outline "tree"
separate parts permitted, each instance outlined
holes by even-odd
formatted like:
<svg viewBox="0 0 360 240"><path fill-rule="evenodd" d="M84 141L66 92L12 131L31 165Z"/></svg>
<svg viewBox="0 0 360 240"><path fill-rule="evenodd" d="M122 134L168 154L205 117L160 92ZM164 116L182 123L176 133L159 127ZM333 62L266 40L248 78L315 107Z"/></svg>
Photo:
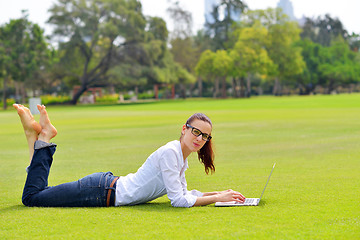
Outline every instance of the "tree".
<svg viewBox="0 0 360 240"><path fill-rule="evenodd" d="M208 34L212 39L212 50L217 51L215 50L222 49L226 49L230 46L227 46L230 34L232 30L231 26L235 23L234 19L238 19L241 13L243 13L246 8L247 10L247 6L244 1L238 0L221 0L219 4L214 6L211 14L213 21L206 20L205 26ZM224 17L222 20L222 14L218 11L224 9Z"/></svg>
<svg viewBox="0 0 360 240"><path fill-rule="evenodd" d="M215 74L213 66L215 57L215 53L208 49L208 50L203 51L195 68L196 75L199 76L199 81L213 82L215 81ZM202 86L202 84L200 85L199 83L199 86Z"/></svg>
<svg viewBox="0 0 360 240"><path fill-rule="evenodd" d="M301 36L302 39L307 38L311 39L311 40L324 46L330 46L331 42L339 36L347 40L349 36L347 31L345 30L341 21L337 18L332 18L328 13L323 17L320 16L316 19L306 18L306 19Z"/></svg>
<svg viewBox="0 0 360 240"><path fill-rule="evenodd" d="M233 61L232 59L225 50L220 50L213 52L210 50L205 50L201 55L198 63L195 68L197 75L201 77L207 81L211 81L215 83L214 84L213 97L215 98L219 96L219 85L221 79L222 85L221 97L226 98L226 78L230 75L233 68Z"/></svg>
<svg viewBox="0 0 360 240"><path fill-rule="evenodd" d="M319 43L315 43L308 39L302 40L298 44L302 49L302 56L306 63L306 67L303 73L297 76L296 78L301 87L304 89L303 94L309 94L314 91L315 87L320 85L327 89L327 93L333 92L338 86L356 83L360 81L360 65L357 59L357 54L350 49L346 41L339 36L338 38L331 43L331 46L323 46Z"/></svg>
<svg viewBox="0 0 360 240"><path fill-rule="evenodd" d="M356 53L352 52L349 47L345 40L340 36L332 42L330 47L326 48L323 48L323 55L324 61L319 66L320 75L324 80L324 84L327 88L328 95L333 92L337 86L360 82L360 65L356 58Z"/></svg>
<svg viewBox="0 0 360 240"><path fill-rule="evenodd" d="M300 86L301 90L300 94L308 95L315 91L316 86L320 85L322 80L321 75L319 70L319 66L324 62L323 54L323 46L317 43L315 43L309 39L305 39L298 42L297 44L302 50L302 55L306 65L304 72L295 77Z"/></svg>
<svg viewBox="0 0 360 240"><path fill-rule="evenodd" d="M123 61L128 55L133 53L138 54L137 50L140 43L144 41L144 29L146 24L146 20L142 13L141 3L137 0L60 0L50 9L51 15L48 22L54 25L54 36L59 36L62 40L59 46L62 53L62 66L66 76L74 80L80 85L80 89L72 98L71 103L75 105L80 96L90 87L95 85L100 82L108 80L108 71L115 65L114 58L116 55L118 61Z"/></svg>
<svg viewBox="0 0 360 240"><path fill-rule="evenodd" d="M4 80L3 81L3 90L2 94L3 94L2 98L3 104L3 109L6 110L7 108L7 101L6 103L7 97L7 79L5 69L5 58L6 60L5 50L3 42L0 42L0 79ZM0 31L1 33L1 28Z"/></svg>
<svg viewBox="0 0 360 240"><path fill-rule="evenodd" d="M216 78L215 81L215 87L214 98L218 97L219 87L218 87L220 79L222 83L221 95L223 99L227 97L226 88L226 80L228 76L230 76L231 72L233 68L233 60L225 50L217 50L215 54L215 57L213 61L213 69Z"/></svg>
<svg viewBox="0 0 360 240"><path fill-rule="evenodd" d="M174 77L167 78L163 75L158 73L162 72L166 65L173 63L172 57L169 55L167 45L168 32L165 21L163 19L156 17L148 17L147 22L146 29L149 29L144 34L144 41L130 48L127 53L119 56L115 56L115 62L119 62L109 70L109 80L112 85L124 87L135 87L136 94L140 86L145 86L147 83L151 85L169 81L170 78L172 82Z"/></svg>
<svg viewBox="0 0 360 240"><path fill-rule="evenodd" d="M246 97L251 97L251 76L258 73L262 74L266 74L270 73L274 71L275 66L273 62L268 55L266 50L268 35L268 30L264 27L257 21L253 26L241 28L239 32L238 40L235 45L231 52L232 57L234 62L234 71L233 76L246 77L247 87Z"/></svg>
<svg viewBox="0 0 360 240"><path fill-rule="evenodd" d="M351 50L355 52L359 52L360 48L360 34L358 34L352 33L348 38L349 43Z"/></svg>
<svg viewBox="0 0 360 240"><path fill-rule="evenodd" d="M192 14L188 11L181 8L179 2L177 1L166 10L169 14L173 21L174 27L170 40L171 48L170 50L174 58L174 61L179 65L175 67L177 74L181 90L181 95L184 99L186 97L185 90L185 85L188 83L192 83L194 78L191 74L194 73L194 67L198 59L198 52L194 45L192 34Z"/></svg>
<svg viewBox="0 0 360 240"><path fill-rule="evenodd" d="M273 91L273 94L277 95L281 95L281 82L284 82L303 72L305 65L301 55L301 48L295 45L295 42L299 40L301 30L296 22L290 22L288 16L283 14L281 8L273 9L270 8L266 10L249 11L244 18L244 21L251 26L258 21L265 27L268 29L268 39L266 49L269 56L276 66L275 70L272 74L275 79Z"/></svg>
<svg viewBox="0 0 360 240"><path fill-rule="evenodd" d="M4 82L4 109L6 106L6 92L7 82L10 78L15 81L17 88L17 101L21 89L21 101L25 102L25 92L24 81L29 85L36 85L34 83L41 72L45 70L45 66L48 59L49 50L48 45L43 34L43 30L39 26L28 21L26 11L24 11L21 19L11 20L0 29L0 36L1 48L4 54L1 54L0 61L2 67L0 66Z"/></svg>

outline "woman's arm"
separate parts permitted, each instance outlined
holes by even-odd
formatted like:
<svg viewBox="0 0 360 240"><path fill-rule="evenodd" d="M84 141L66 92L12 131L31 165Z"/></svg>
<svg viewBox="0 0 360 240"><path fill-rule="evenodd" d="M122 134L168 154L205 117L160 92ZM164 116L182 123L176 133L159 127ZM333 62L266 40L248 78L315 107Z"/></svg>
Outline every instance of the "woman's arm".
<svg viewBox="0 0 360 240"><path fill-rule="evenodd" d="M203 193L203 197L208 196L216 195L220 193L221 192L215 191L213 192L205 192Z"/></svg>
<svg viewBox="0 0 360 240"><path fill-rule="evenodd" d="M211 204L217 202L223 202L232 201L243 202L245 201L245 197L240 193L236 191L230 189L220 192L209 192L203 193L203 196L201 197L197 197L197 199L194 205L195 206L201 206Z"/></svg>

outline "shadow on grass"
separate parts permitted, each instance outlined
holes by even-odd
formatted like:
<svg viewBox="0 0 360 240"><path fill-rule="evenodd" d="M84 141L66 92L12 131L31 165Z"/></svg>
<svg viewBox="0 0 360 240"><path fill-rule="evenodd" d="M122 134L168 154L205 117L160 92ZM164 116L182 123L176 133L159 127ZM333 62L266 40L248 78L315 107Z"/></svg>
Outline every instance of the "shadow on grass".
<svg viewBox="0 0 360 240"><path fill-rule="evenodd" d="M115 207L118 208L125 208L138 211L147 212L156 212L175 211L186 211L186 208L182 208L172 207L170 203L171 202L148 202L150 203L138 204L140 205L127 206Z"/></svg>
<svg viewBox="0 0 360 240"><path fill-rule="evenodd" d="M178 208L172 207L170 203L168 202L152 202L148 203L130 206L112 207L110 208L115 209L121 209L125 208L134 210L150 212L155 211L157 212L162 211L174 210L175 209L178 211L184 210L184 208ZM37 209L41 208L42 209L46 208L51 209L84 209L88 210L92 209L96 210L103 209L110 209L106 207L28 207L18 204L20 205L16 205L0 208L0 215L3 214L13 211L20 211L33 209Z"/></svg>
<svg viewBox="0 0 360 240"><path fill-rule="evenodd" d="M145 212L155 212L176 211L178 212L187 211L187 208L173 207L171 206L170 202L151 202L147 203L130 206L112 207L110 208L117 209L128 209ZM18 204L20 205L16 205L5 207L0 209L0 215L3 214L14 211L20 211L34 209L38 209L39 207L28 207ZM91 208L87 207L76 207L72 208L66 207L55 207L57 209L61 208L66 209L84 209L89 210L91 209L98 210L102 208L96 207ZM262 208L266 206L266 202L267 201L263 200L257 205ZM213 203L212 205L202 206L203 207L214 207ZM45 208L54 209L54 207L47 207ZM110 209L105 207L104 207L103 209ZM43 207L40 207L41 208L43 209Z"/></svg>
<svg viewBox="0 0 360 240"><path fill-rule="evenodd" d="M263 207L267 206L266 205L266 200L261 200L258 206Z"/></svg>
<svg viewBox="0 0 360 240"><path fill-rule="evenodd" d="M29 209L29 208L23 205L19 204L20 205L15 205L2 208L0 208L0 215L3 214L8 213L6 212L16 211Z"/></svg>

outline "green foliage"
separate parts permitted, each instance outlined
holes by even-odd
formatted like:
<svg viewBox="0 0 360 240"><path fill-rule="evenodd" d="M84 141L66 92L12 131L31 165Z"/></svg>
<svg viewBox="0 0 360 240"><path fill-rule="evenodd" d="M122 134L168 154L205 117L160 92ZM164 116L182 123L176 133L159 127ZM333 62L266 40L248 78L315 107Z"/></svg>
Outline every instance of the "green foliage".
<svg viewBox="0 0 360 240"><path fill-rule="evenodd" d="M330 46L332 41L333 41L340 36L344 39L348 39L349 35L341 22L338 18L332 18L328 13L324 16L320 16L316 19L306 18L306 19L301 36L303 39L307 38L312 40L313 42L318 43L324 46Z"/></svg>
<svg viewBox="0 0 360 240"><path fill-rule="evenodd" d="M199 60L195 68L196 74L204 78L205 79L213 79L214 75L213 63L215 58L215 53L210 50L205 50L201 55Z"/></svg>
<svg viewBox="0 0 360 240"><path fill-rule="evenodd" d="M209 19L206 19L206 31L208 36L212 36L211 39L211 49L214 51L221 49L227 49L229 44L229 37L233 31L232 27L237 19L247 8L247 6L245 2L241 0L221 0L218 4L214 5L211 13L212 21L209 21ZM219 11L220 9L226 11L222 19L222 15ZM237 14L239 16L233 16Z"/></svg>
<svg viewBox="0 0 360 240"><path fill-rule="evenodd" d="M232 51L231 50L231 55L234 60L234 65L236 66L234 69L234 76L242 76L247 75L253 73L270 74L276 70L272 70L277 66L274 66L273 62L268 55L266 48L269 35L268 30L257 21L253 26L249 27L245 27L240 29L238 35L238 39Z"/></svg>
<svg viewBox="0 0 360 240"><path fill-rule="evenodd" d="M16 103L15 99L11 98L7 98L6 100L6 104L9 108L10 105L12 108L12 104ZM0 101L0 108L3 107L4 103L3 105L3 101Z"/></svg>
<svg viewBox="0 0 360 240"><path fill-rule="evenodd" d="M101 97L96 97L96 103L117 103L119 100L119 95L117 94L112 94L110 95L104 95Z"/></svg>
<svg viewBox="0 0 360 240"><path fill-rule="evenodd" d="M315 87L319 85L327 88L328 94L338 86L352 83L356 83L360 81L360 65L356 57L357 57L356 53L352 52L346 42L341 38L336 39L338 40L333 41L331 47L323 46L306 39L301 41L298 43L302 50L303 57L306 62L306 69L303 74L299 75L297 78L298 82L305 88L305 94L308 94L313 91Z"/></svg>
<svg viewBox="0 0 360 240"><path fill-rule="evenodd" d="M138 99L144 100L147 99L154 99L155 97L154 93L152 92L146 93L148 92L143 92L145 93L139 93L138 95Z"/></svg>
<svg viewBox="0 0 360 240"><path fill-rule="evenodd" d="M57 49L52 48L39 26L27 20L27 12L23 11L23 17L10 21L0 27L0 78L4 100L10 92L21 93L24 101L28 92L44 94L63 94L75 86L81 87L71 100L74 105L84 91L93 86L111 87L117 92L124 92L130 89L142 92L153 88L153 84L162 85L176 85L177 94L185 98L188 91L202 97L202 91L218 96L220 82L222 82L222 96L225 97L230 86L234 97L250 96L252 91L260 94L264 92L279 95L284 94L283 89L292 88L288 92L294 93L300 88L302 94L311 94L319 85L329 93L341 87L347 88L359 83L360 73L359 34L349 35L339 19L327 15L312 19L308 18L302 29L279 9L271 9L250 11L242 0L221 0L213 9L214 22L207 22L206 27L193 36L191 31L192 17L189 12L181 8L179 1L174 1L168 12L174 21L174 30L170 37L165 20L159 17L143 16L141 0L58 0L49 11L51 15L48 22L53 25L53 37L60 40ZM235 22L238 18L233 14L241 13L241 21ZM220 12L226 11L221 17Z"/></svg>
<svg viewBox="0 0 360 240"><path fill-rule="evenodd" d="M305 63L302 58L301 52L301 48L300 48L294 44L300 39L300 34L301 30L296 22L291 22L287 15L283 14L281 8L273 9L269 8L264 10L249 11L244 19L247 25L252 26L258 22L268 30L268 37L265 48L274 65L269 69L273 70L269 72L275 80L273 92L276 95L280 95L281 86L281 82L284 83L296 75L302 73L305 67Z"/></svg>
<svg viewBox="0 0 360 240"><path fill-rule="evenodd" d="M27 145L21 124L15 111L0 111L0 161L1 165L0 172L0 235L2 239L101 239L111 237L124 239L357 239L360 231L358 195L360 146L359 124L360 112L360 94L347 94L333 96L257 97L248 99L166 101L144 104L101 106L53 106L47 108L53 124L57 127L59 133L53 141L58 144L49 179L50 186L76 180L94 172L111 171L116 175L123 176L137 170L151 153L167 142L179 138L182 124L193 112L203 112L210 116L214 125L213 134L216 153L216 173L210 176L206 175L195 154L189 157L189 168L186 172L188 188L203 191L222 190L228 188L241 191L246 197L259 197L273 163L278 163L259 207L217 208L212 205L187 209L173 208L166 196L142 205L125 207L95 208L30 208L22 205L21 196L26 176L25 169L29 162Z"/></svg>
<svg viewBox="0 0 360 240"><path fill-rule="evenodd" d="M70 101L72 99L68 96L61 96L47 95L43 95L39 98L41 98L41 103L45 105L51 105L62 104Z"/></svg>
<svg viewBox="0 0 360 240"><path fill-rule="evenodd" d="M51 60L51 52L45 39L43 31L38 25L28 21L26 11L23 12L23 17L18 19L12 20L0 28L0 77L4 77L4 85L8 84L5 81L13 80L24 89L24 85L26 84L27 88L34 90L39 89L38 85L44 82L44 73L48 70ZM24 102L25 95L22 95L22 102ZM6 88L5 90L5 99L6 97Z"/></svg>
<svg viewBox="0 0 360 240"><path fill-rule="evenodd" d="M60 0L50 9L51 15L49 22L55 26L54 34L70 40L61 44L60 49L64 52L63 57L63 70L66 76L77 80L81 86L80 90L73 96L72 103L75 104L80 96L89 87L100 82L105 81L109 78L108 71L115 62L123 61L132 56L131 50L136 50L144 40L144 31L146 24L145 18L142 14L141 3L136 0L107 0L97 1L93 0L89 1L75 0L70 1ZM66 59L72 59L66 68ZM76 53L77 57L73 57Z"/></svg>
<svg viewBox="0 0 360 240"><path fill-rule="evenodd" d="M194 72L194 69L199 59L198 58L198 51L194 45L193 43L193 39L189 37L184 39L178 38L172 39L171 42L171 52L174 56L174 60L178 63L188 71L190 72Z"/></svg>

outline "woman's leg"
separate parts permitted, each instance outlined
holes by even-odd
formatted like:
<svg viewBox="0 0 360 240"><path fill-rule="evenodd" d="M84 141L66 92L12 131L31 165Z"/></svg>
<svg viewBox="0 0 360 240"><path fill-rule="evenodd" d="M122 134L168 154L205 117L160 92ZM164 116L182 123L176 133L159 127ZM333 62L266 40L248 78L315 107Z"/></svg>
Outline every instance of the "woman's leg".
<svg viewBox="0 0 360 240"><path fill-rule="evenodd" d="M49 142L57 133L56 128L52 125L44 106L37 105L40 112L40 119L39 121L41 129L37 139L33 134L29 140L27 135L28 142L33 141L32 149L34 151L30 166L29 165L27 179L24 188L22 200L25 206L54 207L99 207L106 206L106 199L109 187L115 177L110 172L106 173L96 173L83 178L77 181L63 184L53 187L48 187L48 178L53 159L53 155L56 149L56 145ZM33 118L29 117L30 112L27 112L26 108L22 106L16 106L18 110L21 119L25 130L32 128L29 126L35 126ZM25 111L26 117L23 116ZM34 127L33 130L37 133ZM34 131L29 131L33 133Z"/></svg>
<svg viewBox="0 0 360 240"><path fill-rule="evenodd" d="M49 143L51 139L55 137L57 135L57 131L55 127L52 125L47 113L46 108L44 105L37 105L37 107L40 113L40 116L39 123L41 127L42 128L40 134L39 132L38 140L45 141L43 142Z"/></svg>
<svg viewBox="0 0 360 240"><path fill-rule="evenodd" d="M22 123L27 141L29 150L30 163L34 153L34 144L35 142L38 138L38 136L42 129L40 124L35 121L29 109L19 104L13 104L14 107L17 111Z"/></svg>
<svg viewBox="0 0 360 240"><path fill-rule="evenodd" d="M52 157L56 149L56 145L49 143L52 138L56 136L57 132L55 127L51 123L44 106L37 105L40 112L40 119L39 123L36 123L28 108L21 105L13 105L17 110L24 128L29 147L29 151L31 155L30 165L28 168L28 174L23 193L23 203L28 206L34 205L32 200L35 195L48 187L48 177L53 158Z"/></svg>

